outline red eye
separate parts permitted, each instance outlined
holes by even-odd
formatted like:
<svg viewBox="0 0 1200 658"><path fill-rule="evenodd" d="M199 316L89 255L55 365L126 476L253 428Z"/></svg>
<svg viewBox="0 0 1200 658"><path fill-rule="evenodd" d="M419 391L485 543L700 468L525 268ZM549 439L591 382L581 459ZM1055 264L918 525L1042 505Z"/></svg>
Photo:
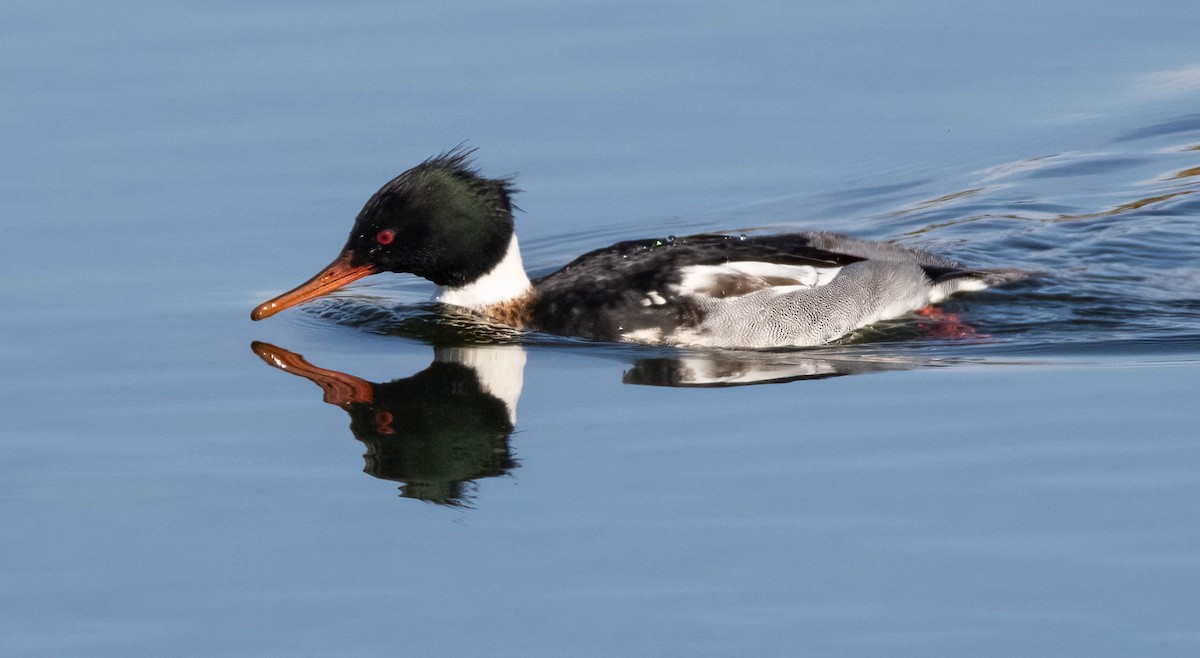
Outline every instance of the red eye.
<svg viewBox="0 0 1200 658"><path fill-rule="evenodd" d="M376 237L377 242L382 245L386 245L392 243L395 237L395 232L389 229L386 229L379 232Z"/></svg>

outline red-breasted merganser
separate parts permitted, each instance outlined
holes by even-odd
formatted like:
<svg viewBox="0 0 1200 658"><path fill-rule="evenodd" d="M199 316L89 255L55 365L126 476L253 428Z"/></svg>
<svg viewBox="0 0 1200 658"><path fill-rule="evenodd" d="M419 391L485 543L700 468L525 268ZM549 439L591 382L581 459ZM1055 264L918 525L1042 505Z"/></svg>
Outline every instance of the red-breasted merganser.
<svg viewBox="0 0 1200 658"><path fill-rule="evenodd" d="M974 291L1022 277L1012 270L976 270L921 250L820 232L743 236L708 234L627 241L584 254L552 274L530 281L524 269L514 229L511 179L487 179L471 164L471 151L454 150L425 161L388 182L366 202L339 257L309 281L255 308L251 319L258 320L337 289L362 277L385 271L415 274L437 284L435 301L468 310L492 322L527 330L599 340L705 347L752 348L822 345L877 321L900 317L963 291Z"/></svg>

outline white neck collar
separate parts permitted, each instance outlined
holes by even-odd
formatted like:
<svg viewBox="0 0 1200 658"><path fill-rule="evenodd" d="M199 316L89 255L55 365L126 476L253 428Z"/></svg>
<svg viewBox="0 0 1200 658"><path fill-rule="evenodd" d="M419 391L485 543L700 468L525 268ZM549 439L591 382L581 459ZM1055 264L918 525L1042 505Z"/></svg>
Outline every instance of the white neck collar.
<svg viewBox="0 0 1200 658"><path fill-rule="evenodd" d="M476 280L461 287L438 287L433 299L440 303L462 307L477 311L488 306L513 300L522 296L530 291L532 286L524 269L516 235L513 234L504 257L493 269Z"/></svg>

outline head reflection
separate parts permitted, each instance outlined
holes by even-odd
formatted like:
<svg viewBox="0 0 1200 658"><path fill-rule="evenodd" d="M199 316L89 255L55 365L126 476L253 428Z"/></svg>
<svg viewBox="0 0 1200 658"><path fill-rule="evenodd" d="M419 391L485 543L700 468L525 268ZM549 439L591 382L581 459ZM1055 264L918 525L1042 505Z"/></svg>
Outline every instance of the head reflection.
<svg viewBox="0 0 1200 658"><path fill-rule="evenodd" d="M521 391L525 355L519 345L437 348L431 366L411 376L386 383L375 383L344 373L314 366L299 355L269 344L256 342L251 347L268 364L316 383L324 392L324 401L342 408L351 416L351 433L366 446L364 471L374 477L400 482L401 496L452 506L469 506L474 494L474 480L504 475L518 466L509 446L509 436L514 428L516 403Z"/></svg>

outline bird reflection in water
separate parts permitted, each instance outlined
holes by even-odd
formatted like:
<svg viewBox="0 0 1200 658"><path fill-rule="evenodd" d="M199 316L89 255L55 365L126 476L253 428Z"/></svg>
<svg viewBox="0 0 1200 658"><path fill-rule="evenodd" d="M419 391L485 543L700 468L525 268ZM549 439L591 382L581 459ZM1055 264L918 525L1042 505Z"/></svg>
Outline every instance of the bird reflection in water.
<svg viewBox="0 0 1200 658"><path fill-rule="evenodd" d="M922 366L940 365L944 362L910 356L858 356L826 354L815 356L809 351L775 352L727 351L699 353L661 358L638 358L623 375L623 383L654 386L710 388L783 383L886 371L907 370Z"/></svg>
<svg viewBox="0 0 1200 658"><path fill-rule="evenodd" d="M374 477L401 482L400 495L448 506L471 506L478 479L505 475L518 466L508 441L516 422L515 410L523 385L525 351L519 344L434 347L434 361L422 372L386 383L373 383L352 375L314 366L299 355L266 343L254 342L251 348L269 365L314 382L324 390L324 401L344 409L351 415L351 431L366 447L364 471ZM622 376L626 384L680 387L720 387L789 382L939 365L947 362L924 358L803 351L781 352L713 351L705 352L678 352L671 356L636 358ZM606 352L609 357L627 360L628 351Z"/></svg>
<svg viewBox="0 0 1200 658"><path fill-rule="evenodd" d="M401 482L400 496L451 506L469 506L475 494L475 479L502 476L518 466L509 445L509 436L514 428L516 403L521 391L525 354L517 345L436 348L434 361L422 372L386 383L375 383L344 373L314 366L299 355L266 343L256 342L251 347L267 364L314 382L324 390L324 401L344 409L350 415L352 435L366 446L364 472L378 478Z"/></svg>

